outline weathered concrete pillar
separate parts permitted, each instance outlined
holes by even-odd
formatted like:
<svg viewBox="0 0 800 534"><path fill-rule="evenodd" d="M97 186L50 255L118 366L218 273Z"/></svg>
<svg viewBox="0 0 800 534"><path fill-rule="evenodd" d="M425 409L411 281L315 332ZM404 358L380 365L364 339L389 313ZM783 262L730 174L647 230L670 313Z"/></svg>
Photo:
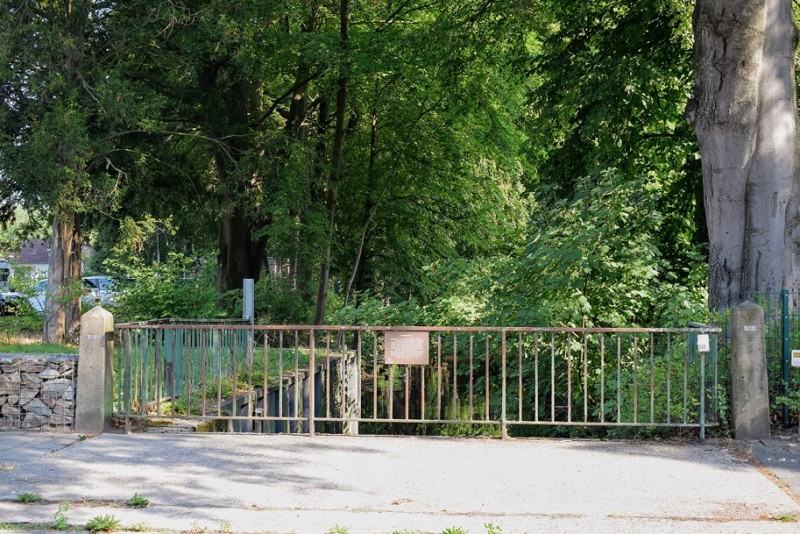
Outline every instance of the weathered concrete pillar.
<svg viewBox="0 0 800 534"><path fill-rule="evenodd" d="M114 322L112 313L97 305L81 317L81 324L77 382L76 387L75 430L82 433L97 434L111 428L113 404L113 376L112 367Z"/></svg>
<svg viewBox="0 0 800 534"><path fill-rule="evenodd" d="M770 421L768 387L764 330L764 313L761 307L753 303L745 302L732 310L732 353L731 357L732 407L734 438L742 440L756 440L770 437Z"/></svg>

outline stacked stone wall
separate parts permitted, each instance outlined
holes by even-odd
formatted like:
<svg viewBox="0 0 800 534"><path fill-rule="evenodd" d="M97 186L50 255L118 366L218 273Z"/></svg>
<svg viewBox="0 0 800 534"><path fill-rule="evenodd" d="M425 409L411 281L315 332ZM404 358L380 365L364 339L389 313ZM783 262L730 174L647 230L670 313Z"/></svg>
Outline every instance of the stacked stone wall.
<svg viewBox="0 0 800 534"><path fill-rule="evenodd" d="M75 407L75 387L77 375L77 355L40 355L0 354L0 430L23 429L53 429L69 431L73 426Z"/></svg>

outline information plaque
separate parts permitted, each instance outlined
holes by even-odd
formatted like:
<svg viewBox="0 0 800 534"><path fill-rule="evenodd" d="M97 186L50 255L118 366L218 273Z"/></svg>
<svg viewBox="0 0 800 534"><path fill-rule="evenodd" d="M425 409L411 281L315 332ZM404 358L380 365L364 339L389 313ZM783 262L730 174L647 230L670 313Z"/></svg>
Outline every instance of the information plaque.
<svg viewBox="0 0 800 534"><path fill-rule="evenodd" d="M429 332L385 331L385 363L392 365L429 365Z"/></svg>

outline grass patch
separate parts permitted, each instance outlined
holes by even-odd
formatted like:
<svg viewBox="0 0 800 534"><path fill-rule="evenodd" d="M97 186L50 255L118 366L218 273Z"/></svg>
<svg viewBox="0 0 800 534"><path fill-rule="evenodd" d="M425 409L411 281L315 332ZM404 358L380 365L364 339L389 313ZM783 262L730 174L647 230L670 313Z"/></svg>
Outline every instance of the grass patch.
<svg viewBox="0 0 800 534"><path fill-rule="evenodd" d="M91 519L85 526L86 530L90 532L110 532L118 529L121 523L114 515L105 515L103 516L98 516Z"/></svg>
<svg viewBox="0 0 800 534"><path fill-rule="evenodd" d="M136 493L126 502L126 506L134 508L143 508L149 506L149 500L143 496L137 493Z"/></svg>
<svg viewBox="0 0 800 534"><path fill-rule="evenodd" d="M772 516L772 519L776 521L783 522L792 523L797 522L797 517L791 514L777 514Z"/></svg>
<svg viewBox="0 0 800 534"><path fill-rule="evenodd" d="M73 346L63 345L52 343L43 343L0 343L0 353L23 354L78 354L78 348Z"/></svg>
<svg viewBox="0 0 800 534"><path fill-rule="evenodd" d="M17 495L17 501L21 503L36 503L42 501L42 497L40 494L31 492L24 492Z"/></svg>

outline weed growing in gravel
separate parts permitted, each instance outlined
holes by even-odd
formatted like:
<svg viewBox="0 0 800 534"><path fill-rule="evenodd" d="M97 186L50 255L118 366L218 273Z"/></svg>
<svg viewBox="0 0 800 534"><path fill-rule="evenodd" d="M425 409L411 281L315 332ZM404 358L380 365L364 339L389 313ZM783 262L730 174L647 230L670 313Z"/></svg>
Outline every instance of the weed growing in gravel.
<svg viewBox="0 0 800 534"><path fill-rule="evenodd" d="M143 496L137 493L136 493L126 502L126 506L136 508L143 508L149 506L149 500Z"/></svg>
<svg viewBox="0 0 800 534"><path fill-rule="evenodd" d="M126 528L127 531L136 532L144 532L150 530L149 524L142 522L141 523L137 523L130 525Z"/></svg>
<svg viewBox="0 0 800 534"><path fill-rule="evenodd" d="M218 527L217 531L216 532L223 534L229 534L233 531L232 530L230 523L226 522L221 522Z"/></svg>
<svg viewBox="0 0 800 534"><path fill-rule="evenodd" d="M24 492L17 495L17 501L23 503L34 503L42 501L42 496L40 494L31 492Z"/></svg>
<svg viewBox="0 0 800 534"><path fill-rule="evenodd" d="M441 534L468 534L467 531L459 527L450 527L443 530Z"/></svg>
<svg viewBox="0 0 800 534"><path fill-rule="evenodd" d="M349 529L348 527L344 527L337 525L336 525L330 529L327 533L328 534L349 534Z"/></svg>
<svg viewBox="0 0 800 534"><path fill-rule="evenodd" d="M85 526L86 530L90 532L110 532L119 528L120 522L117 518L112 515L106 515L104 516L98 516L91 519Z"/></svg>
<svg viewBox="0 0 800 534"><path fill-rule="evenodd" d="M779 521L782 522L797 522L797 518L794 515L790 514L777 514L772 516L773 520Z"/></svg>
<svg viewBox="0 0 800 534"><path fill-rule="evenodd" d="M68 510L69 506L69 502L65 499L59 506L53 517L53 528L57 530L68 530L69 528L68 520L66 514Z"/></svg>
<svg viewBox="0 0 800 534"><path fill-rule="evenodd" d="M502 534L502 528L498 526L491 523L485 523L484 526L486 530L486 534Z"/></svg>

